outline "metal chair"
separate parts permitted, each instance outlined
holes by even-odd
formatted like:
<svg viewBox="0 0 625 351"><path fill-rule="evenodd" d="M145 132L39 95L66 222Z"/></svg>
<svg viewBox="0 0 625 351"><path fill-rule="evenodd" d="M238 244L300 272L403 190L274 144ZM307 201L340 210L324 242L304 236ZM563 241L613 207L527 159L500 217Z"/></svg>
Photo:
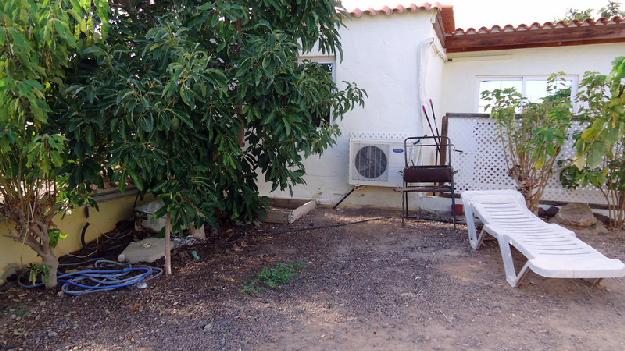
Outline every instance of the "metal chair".
<svg viewBox="0 0 625 351"><path fill-rule="evenodd" d="M456 219L454 208L455 204L454 173L451 163L452 145L449 138L445 136L424 136L420 137L409 137L404 140L404 153L405 163L403 174L404 186L394 190L402 193L402 226L406 219L417 219L418 217L409 215L409 193L419 192L424 193L434 193L449 194L451 197L451 209L452 219L455 229ZM422 163L423 150L434 150L434 156L432 161L427 164ZM418 154L415 160L414 154ZM426 152L426 156L431 155Z"/></svg>

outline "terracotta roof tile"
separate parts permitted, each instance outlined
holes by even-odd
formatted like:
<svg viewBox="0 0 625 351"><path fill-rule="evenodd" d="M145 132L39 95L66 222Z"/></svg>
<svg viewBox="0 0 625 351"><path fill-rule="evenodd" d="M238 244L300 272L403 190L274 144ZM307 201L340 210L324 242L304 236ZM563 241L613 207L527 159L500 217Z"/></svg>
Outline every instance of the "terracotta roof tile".
<svg viewBox="0 0 625 351"><path fill-rule="evenodd" d="M625 18L619 17L609 18L590 19L582 21L533 23L529 24L495 26L488 27L460 29L445 33L444 43L448 53L487 50L504 50L520 48L541 47L551 47L608 43L625 43Z"/></svg>
<svg viewBox="0 0 625 351"><path fill-rule="evenodd" d="M482 27L478 30L473 28L463 29L459 28L449 32L445 35L450 36L458 36L480 34L490 33L513 32L537 30L550 30L566 28L573 28L591 26L604 26L618 24L625 22L625 18L621 17L615 17L611 18L606 18L592 19L592 18L582 21L575 20L570 22L566 22L562 21L558 22L547 22L541 23L535 22L531 24L522 24L515 26L509 24L502 26L498 25L494 25L489 28L487 27Z"/></svg>
<svg viewBox="0 0 625 351"><path fill-rule="evenodd" d="M362 17L363 15L367 15L374 16L380 14L391 15L395 13L402 13L406 11L416 12L425 10L425 11L434 9L441 10L444 8L451 8L451 5L444 5L437 2L433 3L425 2L426 3L416 4L413 3L406 6L400 5L392 6L394 7L384 6L379 9L369 8L365 9L355 8L351 9L347 9L350 14L355 17Z"/></svg>
<svg viewBox="0 0 625 351"><path fill-rule="evenodd" d="M418 4L412 3L408 5L384 6L378 9L370 8L363 9L357 8L347 9L347 12L356 18L366 16L386 15L389 16L395 14L399 14L407 12L414 12L434 10L438 10L441 15L443 27L446 33L455 30L455 25L454 14L452 5L447 5L436 2L433 3L425 2Z"/></svg>

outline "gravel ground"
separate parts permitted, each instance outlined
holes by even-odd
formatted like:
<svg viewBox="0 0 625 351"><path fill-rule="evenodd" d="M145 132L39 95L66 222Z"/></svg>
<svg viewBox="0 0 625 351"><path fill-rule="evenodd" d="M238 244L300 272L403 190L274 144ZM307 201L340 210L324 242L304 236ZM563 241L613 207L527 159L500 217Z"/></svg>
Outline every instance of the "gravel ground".
<svg viewBox="0 0 625 351"><path fill-rule="evenodd" d="M595 288L580 280L545 279L530 273L520 288L512 289L506 283L496 242L489 241L476 253L469 248L465 227L431 222L409 222L404 228L394 213L338 211L321 209L292 225L264 225L259 228L239 228L210 238L208 243L193 248L204 258L201 262L194 262L185 248L174 255L174 275L151 281L149 288L102 293L77 298L63 297L48 291L24 291L8 285L0 294L0 349L49 350L451 350L625 350L625 279L610 279ZM250 296L241 291L243 284L257 274L261 267L283 261L300 261L308 263L298 277L281 289ZM622 232L599 236L579 233L580 237L611 257L625 259L625 237ZM386 218L357 224L309 230L313 227L338 225L381 216Z"/></svg>

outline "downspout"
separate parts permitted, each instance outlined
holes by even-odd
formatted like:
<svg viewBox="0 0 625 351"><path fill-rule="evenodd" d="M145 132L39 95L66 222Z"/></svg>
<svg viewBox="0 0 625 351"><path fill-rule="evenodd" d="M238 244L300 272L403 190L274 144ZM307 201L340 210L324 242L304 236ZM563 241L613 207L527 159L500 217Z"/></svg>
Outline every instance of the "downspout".
<svg viewBox="0 0 625 351"><path fill-rule="evenodd" d="M417 126L421 127L417 134L418 135L425 135L423 122L425 118L424 114L421 108L421 106L425 105L426 97L426 78L428 62L426 51L429 46L433 41L433 38L429 38L420 42L418 46L417 59L417 101L418 121Z"/></svg>
<svg viewBox="0 0 625 351"><path fill-rule="evenodd" d="M418 118L417 125L420 129L416 135L428 135L428 132L424 124L426 117L421 107L425 105L428 110L429 108L428 94L427 87L428 67L430 56L428 50L432 50L444 63L447 59L444 50L439 44L436 38L430 37L420 42L418 46L417 83L417 104ZM420 158L424 156L419 156Z"/></svg>
<svg viewBox="0 0 625 351"><path fill-rule="evenodd" d="M432 49L436 55L446 62L447 58L443 48L438 43L434 37L431 37L420 42L418 47L417 81L417 89L418 117L421 124L418 124L421 128L420 132L424 130L423 122L425 117L421 109L423 105L428 106L426 86L429 59L429 55L427 55L428 49ZM427 133L421 133L425 135Z"/></svg>

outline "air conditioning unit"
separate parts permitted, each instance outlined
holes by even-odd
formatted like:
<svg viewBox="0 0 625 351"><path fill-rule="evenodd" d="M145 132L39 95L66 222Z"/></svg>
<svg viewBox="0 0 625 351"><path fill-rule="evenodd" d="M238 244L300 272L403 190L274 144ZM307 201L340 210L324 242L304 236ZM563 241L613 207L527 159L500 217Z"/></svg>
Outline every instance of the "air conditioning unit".
<svg viewBox="0 0 625 351"><path fill-rule="evenodd" d="M360 185L369 185L387 187L398 187L403 185L403 181L402 174L404 166L404 149L403 140L408 136L400 133L389 133L362 132L350 134L350 141L349 174L349 184L357 186Z"/></svg>

